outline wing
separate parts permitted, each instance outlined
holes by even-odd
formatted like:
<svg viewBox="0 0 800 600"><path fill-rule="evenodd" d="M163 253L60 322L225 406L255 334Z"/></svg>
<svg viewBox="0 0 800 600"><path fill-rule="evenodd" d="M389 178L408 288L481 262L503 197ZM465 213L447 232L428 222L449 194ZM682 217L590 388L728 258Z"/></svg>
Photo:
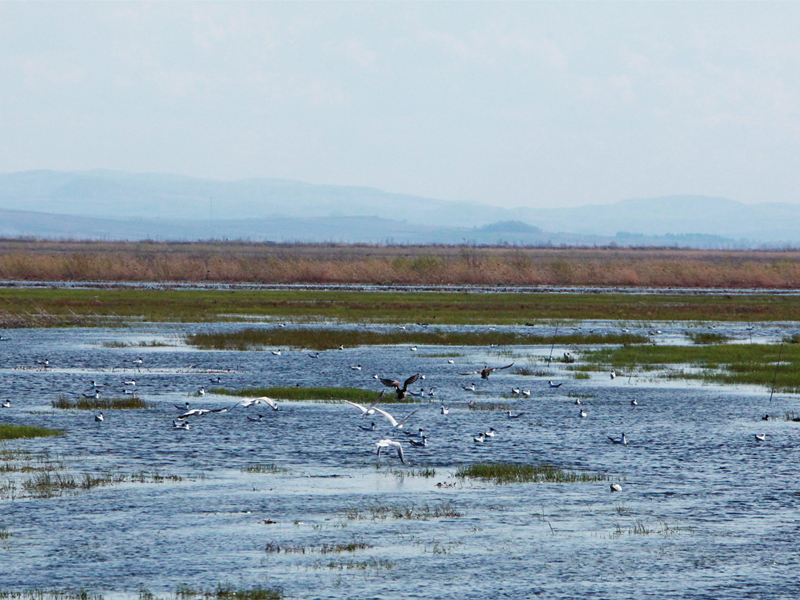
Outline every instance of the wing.
<svg viewBox="0 0 800 600"><path fill-rule="evenodd" d="M405 464L404 456L402 447L398 447L398 456L403 464Z"/></svg>
<svg viewBox="0 0 800 600"><path fill-rule="evenodd" d="M376 399L370 406L368 409L364 410L363 415L362 413L362 418L366 418L382 399L383 396L386 390L382 390Z"/></svg>
<svg viewBox="0 0 800 600"><path fill-rule="evenodd" d="M398 389L400 389L400 382L396 380L384 378L380 378L380 380L385 386L390 387L394 387Z"/></svg>
<svg viewBox="0 0 800 600"><path fill-rule="evenodd" d="M391 424L395 428L398 424L397 420L391 415L385 411L381 409L376 406L374 410L379 413L383 415Z"/></svg>
<svg viewBox="0 0 800 600"><path fill-rule="evenodd" d="M403 390L406 390L408 386L416 382L420 375L418 372L417 374L413 375L407 379L405 381L403 385Z"/></svg>
<svg viewBox="0 0 800 600"><path fill-rule="evenodd" d="M472 371L463 373L461 372L460 372L457 374L464 375L470 375L480 373L482 372L482 369Z"/></svg>
<svg viewBox="0 0 800 600"><path fill-rule="evenodd" d="M416 409L404 417L398 424L398 425L402 424L409 418L417 412L418 412L419 409Z"/></svg>
<svg viewBox="0 0 800 600"><path fill-rule="evenodd" d="M363 415L366 415L368 409L362 405L360 404L345 400L345 402L354 406L360 409L361 410Z"/></svg>
<svg viewBox="0 0 800 600"><path fill-rule="evenodd" d="M265 397L260 397L256 399L256 402L260 401L262 403L268 405L274 410L278 410L278 406L276 402L272 399L268 397L264 396Z"/></svg>
<svg viewBox="0 0 800 600"><path fill-rule="evenodd" d="M495 370L500 370L507 369L513 366L514 365L513 361L511 364L504 366L500 367L496 367L492 368L493 372Z"/></svg>

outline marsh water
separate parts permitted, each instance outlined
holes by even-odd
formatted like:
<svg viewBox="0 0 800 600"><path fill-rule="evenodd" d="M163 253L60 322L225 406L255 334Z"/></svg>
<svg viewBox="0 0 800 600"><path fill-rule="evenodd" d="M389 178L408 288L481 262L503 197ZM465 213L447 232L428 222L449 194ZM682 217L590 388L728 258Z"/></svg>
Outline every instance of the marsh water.
<svg viewBox="0 0 800 600"><path fill-rule="evenodd" d="M109 596L137 596L140 590L169 594L182 585L205 590L224 582L242 588L280 587L287 598L800 598L800 423L785 420L784 414L800 409L797 397L757 388L710 386L691 381L599 371L579 380L558 358L568 351L580 362L580 347L365 347L323 352L316 360L305 350L200 351L184 345L186 333L242 328L253 324L179 325L137 324L120 328L4 331L0 343L0 398L12 404L0 410L0 422L62 429L64 436L5 442L6 472L0 471L0 591L36 589L89 590ZM411 387L425 391L418 404L380 404L398 418L416 409L404 427L412 433L423 427L429 445L415 448L380 415L363 420L355 407L339 402L279 402L279 411L260 405L190 419L189 431L172 426L187 401L192 408L233 407L240 399L197 391L201 388L279 386L383 388L373 375L402 379L418 372L426 376ZM459 467L482 462L542 463L609 478L589 482L496 484L454 476ZM49 462L61 473L144 477L41 497L23 485L38 473L21 467ZM138 396L155 407L147 410L107 410L99 423L93 411L53 409L50 403L60 396L77 399L100 383L101 397L121 397L132 379ZM790 325L775 323L750 328L745 324L716 324L716 331L741 340L776 341ZM632 333L652 333L657 344L686 341L684 324L627 325ZM529 367L536 377L500 369L485 380L458 372L511 363ZM403 442L405 465L392 453L376 456L376 442L385 437ZM574 325L597 332L619 332L620 324L595 322ZM480 444L472 437L492 427L497 435ZM28 460L7 458L17 449L29 452ZM515 387L532 392L529 398L511 392ZM611 443L625 432L628 445ZM374 420L375 432L360 429Z"/></svg>

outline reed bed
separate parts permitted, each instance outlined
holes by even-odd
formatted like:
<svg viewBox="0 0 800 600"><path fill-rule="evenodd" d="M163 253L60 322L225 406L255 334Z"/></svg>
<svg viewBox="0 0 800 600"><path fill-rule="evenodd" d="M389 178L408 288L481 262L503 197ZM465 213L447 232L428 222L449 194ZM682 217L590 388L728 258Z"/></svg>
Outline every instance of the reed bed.
<svg viewBox="0 0 800 600"><path fill-rule="evenodd" d="M650 341L648 337L634 334L574 334L555 336L528 335L511 332L469 332L447 331L438 329L414 332L408 331L379 332L360 329L308 328L291 329L286 328L247 328L240 331L202 334L189 334L186 343L202 349L227 350L248 350L265 347L291 347L322 351L337 349L341 346L350 347L384 345L488 346L493 345L542 345L555 343L569 345L644 344Z"/></svg>
<svg viewBox="0 0 800 600"><path fill-rule="evenodd" d="M539 483L545 482L550 483L566 483L607 481L609 477L602 474L580 472L559 469L548 465L515 464L507 463L480 463L459 468L455 475L460 478L475 478L485 480L497 484L526 483L532 482Z"/></svg>
<svg viewBox="0 0 800 600"><path fill-rule="evenodd" d="M0 424L0 440L4 440L41 437L56 436L63 435L63 431L40 427L9 424Z"/></svg>
<svg viewBox="0 0 800 600"><path fill-rule="evenodd" d="M714 383L756 385L771 389L774 381L777 392L800 393L800 345L760 344L725 344L703 346L642 346L635 348L609 348L583 353L583 360L594 365L610 365L617 369L647 371L673 369L678 371L671 376L688 379L697 379ZM689 366L699 368L701 372L684 372L679 366Z"/></svg>
<svg viewBox="0 0 800 600"><path fill-rule="evenodd" d="M24 321L30 313L41 313L68 320L86 316L81 326L98 326L126 320L145 320L155 322L207 322L249 320L260 318L300 321L330 320L353 323L406 323L413 321L436 324L476 324L522 325L543 320L551 322L567 319L614 319L622 321L800 321L800 305L793 296L774 294L741 295L689 294L565 294L509 292L486 294L451 292L380 292L313 290L242 290L230 291L202 289L163 290L143 289L48 289L0 288L0 327L34 326Z"/></svg>
<svg viewBox="0 0 800 600"><path fill-rule="evenodd" d="M276 399L303 401L336 401L347 400L355 402L373 402L377 397L375 391L353 388L323 387L314 388L292 387L260 387L258 388L246 388L235 390L224 388L210 388L210 393L222 395L248 398L265 396Z"/></svg>
<svg viewBox="0 0 800 600"><path fill-rule="evenodd" d="M146 402L134 395L120 398L81 398L73 400L61 394L56 400L51 401L51 407L59 409L96 410L129 409L133 410L140 409L149 409L154 408L154 405Z"/></svg>
<svg viewBox="0 0 800 600"><path fill-rule="evenodd" d="M115 242L0 240L0 279L34 281L71 281L224 282L338 284L560 286L564 285L795 289L800 283L800 253L794 250L779 251L628 248L565 248L446 246L384 246L380 245L171 242Z"/></svg>

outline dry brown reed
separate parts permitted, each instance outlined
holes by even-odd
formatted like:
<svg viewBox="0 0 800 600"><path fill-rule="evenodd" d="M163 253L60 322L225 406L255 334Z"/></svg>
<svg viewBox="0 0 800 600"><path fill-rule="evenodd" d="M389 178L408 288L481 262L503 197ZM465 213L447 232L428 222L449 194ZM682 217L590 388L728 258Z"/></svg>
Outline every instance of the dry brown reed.
<svg viewBox="0 0 800 600"><path fill-rule="evenodd" d="M511 286L564 285L790 289L800 287L800 251L712 250L633 248L561 248L445 246L384 246L221 242L217 243L143 242L137 243L0 240L0 279L30 281L135 281L292 284L496 285Z"/></svg>

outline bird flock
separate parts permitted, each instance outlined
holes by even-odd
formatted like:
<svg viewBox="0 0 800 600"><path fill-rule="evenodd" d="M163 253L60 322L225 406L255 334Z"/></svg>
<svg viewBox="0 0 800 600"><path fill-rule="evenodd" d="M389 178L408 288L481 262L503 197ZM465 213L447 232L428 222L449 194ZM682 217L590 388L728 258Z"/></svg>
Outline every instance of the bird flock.
<svg viewBox="0 0 800 600"><path fill-rule="evenodd" d="M426 377L419 372L404 379L371 375L385 387L368 406L348 400L343 401L358 410L361 419L373 418L368 424L358 424L358 430L369 433L377 433L382 437L373 443L379 458L384 454L394 454L403 464L407 463L405 450L429 447L429 437L423 426L412 432L405 431L405 427L414 416L418 416L421 409L417 408L404 414L393 414L379 405L389 397L401 403L411 397L435 396L434 388L413 390L412 386ZM192 408L189 401L174 407L180 411L170 422L174 430L191 431L190 420L216 414L223 414L239 409L262 406L276 412L280 409L278 403L272 398L263 396L255 398L246 398L234 404L215 408ZM136 394L137 379L126 378L116 385L93 380L81 395L88 399L99 399L106 388L127 394ZM510 369L513 363L500 366L485 366L467 371L456 371L461 376L480 375L480 380L488 380L492 372ZM498 436L499 432L490 427L470 435L474 444L486 444ZM532 390L514 386L509 391L512 397L531 398ZM614 445L629 446L629 439L623 431L619 437L605 436ZM579 397L574 402L578 407L578 417L585 420L590 414ZM508 410L505 417L510 420L520 419L527 413ZM446 405L443 400L439 405L439 413L443 418L450 414L451 406ZM143 357L137 357L132 362L133 369L140 373L144 363ZM469 392L480 392L474 381L461 386L462 390ZM104 423L108 418L102 411L94 414L94 423ZM565 382L550 380L546 383L550 389L560 389ZM374 420L387 422L388 433L381 433ZM36 362L42 369L51 369L51 363L48 358ZM260 422L265 419L264 414L248 415L248 421ZM204 397L207 393L204 385L194 392L194 397ZM766 434L762 433L754 436L756 443L766 442ZM348 366L355 374L362 371L362 364ZM12 407L11 401L6 399L0 403L0 407L7 409ZM308 358L316 360L322 356L320 352L307 353ZM208 380L211 384L222 384L222 378L218 376ZM623 489L616 483L611 485L611 492L618 492ZM631 399L630 406L639 407L638 399ZM617 378L616 370L610 370L611 381ZM272 356L282 356L282 351L272 351ZM450 358L446 364L454 366L454 361ZM412 347L410 351L417 351L417 347Z"/></svg>

